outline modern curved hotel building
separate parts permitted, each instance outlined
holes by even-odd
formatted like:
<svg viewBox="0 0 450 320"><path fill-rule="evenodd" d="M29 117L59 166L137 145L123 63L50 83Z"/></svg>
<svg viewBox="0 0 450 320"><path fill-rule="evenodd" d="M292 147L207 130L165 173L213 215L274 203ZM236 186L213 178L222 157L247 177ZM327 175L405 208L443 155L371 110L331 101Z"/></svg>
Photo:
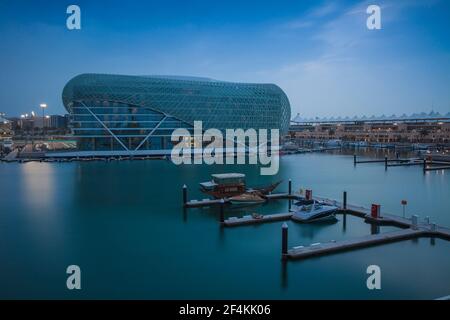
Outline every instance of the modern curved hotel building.
<svg viewBox="0 0 450 320"><path fill-rule="evenodd" d="M267 129L280 129L280 134L287 133L291 114L289 101L285 93L277 86L273 84L234 83L201 78L162 76L133 76L94 74L82 74L71 79L64 88L62 96L64 105L71 115L71 126L77 141L79 155L143 155L168 154L172 147L170 136L176 128L185 128L192 133L194 121L203 121L203 130L214 128L221 130L242 128Z"/></svg>

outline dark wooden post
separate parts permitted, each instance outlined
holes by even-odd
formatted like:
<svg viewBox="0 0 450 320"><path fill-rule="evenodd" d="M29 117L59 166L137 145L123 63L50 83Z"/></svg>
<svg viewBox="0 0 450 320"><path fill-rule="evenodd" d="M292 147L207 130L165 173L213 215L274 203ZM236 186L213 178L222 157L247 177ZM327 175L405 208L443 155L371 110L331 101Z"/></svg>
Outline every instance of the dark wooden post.
<svg viewBox="0 0 450 320"><path fill-rule="evenodd" d="M423 170L424 174L426 172L426 168L427 162L425 158L423 161Z"/></svg>
<svg viewBox="0 0 450 320"><path fill-rule="evenodd" d="M182 188L183 198L183 205L185 206L187 203L187 186L185 185L184 184Z"/></svg>
<svg viewBox="0 0 450 320"><path fill-rule="evenodd" d="M343 193L343 209L346 210L347 208L347 193L345 190Z"/></svg>
<svg viewBox="0 0 450 320"><path fill-rule="evenodd" d="M291 179L289 179L288 184L288 194L291 195L292 193L292 183Z"/></svg>
<svg viewBox="0 0 450 320"><path fill-rule="evenodd" d="M388 165L388 158L389 157L385 156L385 169L387 169Z"/></svg>
<svg viewBox="0 0 450 320"><path fill-rule="evenodd" d="M347 214L344 210L343 217L343 229L344 233L346 230L347 218Z"/></svg>
<svg viewBox="0 0 450 320"><path fill-rule="evenodd" d="M223 224L225 220L224 217L224 199L221 199L220 202L220 223Z"/></svg>
<svg viewBox="0 0 450 320"><path fill-rule="evenodd" d="M283 223L282 228L282 255L283 259L286 259L286 256L288 252L288 225L285 223Z"/></svg>
<svg viewBox="0 0 450 320"><path fill-rule="evenodd" d="M353 158L354 162L354 165L356 165L357 160L356 155L355 153L353 156L354 160Z"/></svg>

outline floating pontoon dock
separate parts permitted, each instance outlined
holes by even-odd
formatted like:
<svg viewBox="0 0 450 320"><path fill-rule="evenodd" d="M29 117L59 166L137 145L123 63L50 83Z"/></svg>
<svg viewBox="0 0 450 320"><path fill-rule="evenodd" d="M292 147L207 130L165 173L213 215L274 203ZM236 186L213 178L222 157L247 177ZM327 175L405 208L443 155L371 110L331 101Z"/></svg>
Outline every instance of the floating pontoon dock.
<svg viewBox="0 0 450 320"><path fill-rule="evenodd" d="M302 246L295 247L289 250L286 255L286 258L291 259L304 259L309 257L323 255L343 251L372 246L379 244L415 238L426 235L423 230L404 229L397 231L381 234L370 235L358 238L344 240L337 242L334 241L326 243L318 243L306 247Z"/></svg>
<svg viewBox="0 0 450 320"><path fill-rule="evenodd" d="M398 158L394 159L388 159L387 156L383 159L358 160L355 153L353 156L353 161L354 165L368 163L384 163L386 171L388 167L412 166L421 165L423 168L423 172L450 169L450 162L440 161L439 160L435 161L431 160L416 158L408 158L402 159ZM435 166L439 164L441 166Z"/></svg>
<svg viewBox="0 0 450 320"><path fill-rule="evenodd" d="M224 226L229 227L245 225L254 224L259 224L269 222L288 220L290 219L293 214L291 213L278 213L280 214L276 214L262 215L263 216L257 218L253 217L250 215L245 216L241 218L234 217L224 220L223 225Z"/></svg>
<svg viewBox="0 0 450 320"><path fill-rule="evenodd" d="M410 228L384 233L375 234L357 238L338 241L333 241L325 243L319 243L308 246L298 246L293 248L282 254L284 259L304 259L309 257L329 254L361 248L365 248L378 245L423 237L432 237L441 238L446 240L450 240L450 229L439 227L434 224L421 224L415 227L411 224Z"/></svg>
<svg viewBox="0 0 450 320"><path fill-rule="evenodd" d="M410 218L402 217L386 213L378 213L374 215L371 209L355 205L347 204L347 192L343 191L343 201L314 196L312 199L320 202L340 208L336 213L344 215L349 214L364 219L365 222L374 225L389 225L401 228L400 230L384 233L377 233L357 238L338 241L332 241L324 243L317 243L306 246L300 245L288 250L288 226L284 223L282 229L282 259L304 259L315 256L319 256L338 252L351 250L411 239L423 237L439 238L450 241L450 229L431 223L427 216L421 223L418 216L414 215ZM187 200L187 187L183 185L183 204L184 208L189 208L219 205L220 211L220 224L224 227L233 227L266 223L270 222L291 220L293 213L291 212L263 215L256 214L239 217L231 217L225 220L224 207L230 201L227 199L221 199ZM286 193L277 193L269 194L265 196L267 200L274 200L285 199L290 200L303 199L296 195L292 194L292 183L289 179L289 191Z"/></svg>
<svg viewBox="0 0 450 320"><path fill-rule="evenodd" d="M419 222L419 218L416 214L409 218L383 213L376 217L373 217L370 209L353 205L347 205L346 200L346 194L344 191L344 200L342 203L338 201L319 197L315 197L316 200L343 208L339 212L343 214L349 214L363 218L368 223L378 225L390 225L402 228L401 230L384 233L379 233L357 238L338 241L332 241L324 243L317 243L307 246L297 246L287 251L287 225L284 225L282 241L285 242L282 246L282 259L301 259L355 249L362 248L405 240L423 237L431 237L439 238L450 241L450 229L431 223L427 216L423 222Z"/></svg>

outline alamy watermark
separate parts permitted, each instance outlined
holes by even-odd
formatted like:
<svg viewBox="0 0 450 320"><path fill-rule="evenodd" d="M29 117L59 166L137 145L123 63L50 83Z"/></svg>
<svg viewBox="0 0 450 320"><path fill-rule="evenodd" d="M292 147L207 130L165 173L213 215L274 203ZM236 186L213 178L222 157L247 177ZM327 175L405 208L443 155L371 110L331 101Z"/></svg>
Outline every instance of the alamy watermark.
<svg viewBox="0 0 450 320"><path fill-rule="evenodd" d="M66 21L66 25L67 29L72 30L80 30L81 28L81 10L79 6L77 5L69 5L67 8L66 13L69 14Z"/></svg>
<svg viewBox="0 0 450 320"><path fill-rule="evenodd" d="M69 276L66 281L66 283L67 289L72 290L81 290L81 270L79 266L77 265L71 265L67 267L66 272Z"/></svg>
<svg viewBox="0 0 450 320"><path fill-rule="evenodd" d="M367 19L366 21L366 25L369 30L380 30L381 28L381 10L380 6L376 5L369 5L366 10L366 13L370 15Z"/></svg>
<svg viewBox="0 0 450 320"><path fill-rule="evenodd" d="M369 265L366 270L366 273L370 275L367 279L366 284L366 285L369 290L373 290L375 289L380 290L381 288L381 268L377 265Z"/></svg>
<svg viewBox="0 0 450 320"><path fill-rule="evenodd" d="M268 129L225 129L225 140L221 130L212 128L208 129L203 132L203 126L202 121L194 121L194 132L192 136L190 131L184 128L175 129L171 136L171 141L176 143L171 152L171 161L177 165L184 164L245 164L248 158L248 164L260 164L266 167L261 167L260 171L261 175L274 175L278 173L279 167L279 141L280 137L278 129L270 129L270 138ZM205 143L209 143L204 147Z"/></svg>

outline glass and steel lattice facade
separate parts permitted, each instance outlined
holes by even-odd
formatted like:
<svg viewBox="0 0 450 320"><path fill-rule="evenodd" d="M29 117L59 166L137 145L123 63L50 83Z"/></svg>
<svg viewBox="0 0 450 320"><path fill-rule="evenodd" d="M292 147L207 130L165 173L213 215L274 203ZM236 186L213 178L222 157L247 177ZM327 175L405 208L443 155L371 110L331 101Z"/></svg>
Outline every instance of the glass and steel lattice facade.
<svg viewBox="0 0 450 320"><path fill-rule="evenodd" d="M203 129L215 128L223 131L227 129L280 129L281 134L287 133L290 119L290 106L287 96L278 86L271 84L258 84L234 83L201 78L160 76L133 76L90 74L82 74L70 80L64 88L62 96L64 105L70 114L71 128L76 139L79 151L95 154L154 154L172 149L171 134L176 128L184 128L193 133L194 121L202 121Z"/></svg>

